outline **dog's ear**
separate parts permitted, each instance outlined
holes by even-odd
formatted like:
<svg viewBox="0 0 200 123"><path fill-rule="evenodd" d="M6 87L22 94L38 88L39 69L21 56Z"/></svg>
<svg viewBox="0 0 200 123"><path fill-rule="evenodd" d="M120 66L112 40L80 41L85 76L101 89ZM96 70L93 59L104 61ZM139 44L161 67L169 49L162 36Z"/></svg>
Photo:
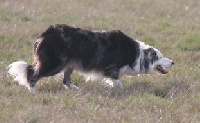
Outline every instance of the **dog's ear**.
<svg viewBox="0 0 200 123"><path fill-rule="evenodd" d="M145 55L148 55L150 52L150 48L146 49L143 50L143 51Z"/></svg>
<svg viewBox="0 0 200 123"><path fill-rule="evenodd" d="M156 53L153 48L147 48L149 49L145 49L143 50L144 54L149 56L150 55L156 55Z"/></svg>
<svg viewBox="0 0 200 123"><path fill-rule="evenodd" d="M147 48L149 49L145 49L143 50L145 57L153 61L158 59L156 52L153 48Z"/></svg>
<svg viewBox="0 0 200 123"><path fill-rule="evenodd" d="M157 54L156 51L152 48L150 48L151 55L154 57L158 55Z"/></svg>

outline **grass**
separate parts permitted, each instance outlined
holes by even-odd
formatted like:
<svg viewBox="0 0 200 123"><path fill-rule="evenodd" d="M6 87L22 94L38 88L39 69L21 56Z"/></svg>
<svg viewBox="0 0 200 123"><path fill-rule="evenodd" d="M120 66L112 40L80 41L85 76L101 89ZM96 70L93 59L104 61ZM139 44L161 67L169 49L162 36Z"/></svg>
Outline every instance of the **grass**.
<svg viewBox="0 0 200 123"><path fill-rule="evenodd" d="M184 51L200 51L200 36L198 34L190 33L192 34L188 34L185 39L184 41L183 39L183 42L179 44L179 48Z"/></svg>
<svg viewBox="0 0 200 123"><path fill-rule="evenodd" d="M162 122L166 123L170 122L175 123L179 122L184 123L200 121L200 79L199 75L200 71L200 46L199 27L200 21L199 10L200 2L197 0L190 1L184 0L159 0L142 0L138 1L134 0L108 0L103 2L95 0L70 0L66 1L62 0L52 1L45 0L41 1L37 0L28 1L24 0L0 0L0 60L0 123L11 122L9 123L24 122L33 123L56 122L60 123L67 122L103 122L107 123L114 122L119 123ZM24 60L32 63L32 46L37 36L49 26L59 23L64 23L70 25L87 29L102 30L107 30L120 29L128 35L136 39L141 40L160 49L164 55L174 60L175 64L168 75L164 76L158 74L149 76L145 75L132 77L131 78L124 76L122 79L124 90L115 90L97 82L84 82L83 78L74 73L73 78L74 83L81 88L76 91L65 90L62 84L62 73L52 77L42 79L38 82L36 95L31 94L23 87L14 82L6 73L6 67L12 62L18 60Z"/></svg>

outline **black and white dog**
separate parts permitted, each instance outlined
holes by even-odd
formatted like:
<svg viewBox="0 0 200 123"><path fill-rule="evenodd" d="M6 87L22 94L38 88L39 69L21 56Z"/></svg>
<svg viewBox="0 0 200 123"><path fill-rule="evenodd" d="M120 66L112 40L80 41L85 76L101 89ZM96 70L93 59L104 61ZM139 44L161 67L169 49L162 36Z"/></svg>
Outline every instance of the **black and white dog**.
<svg viewBox="0 0 200 123"><path fill-rule="evenodd" d="M93 31L80 29L65 25L54 25L56 26L51 26L44 32L40 35L34 44L33 52L34 56L34 61L32 65L28 65L25 61L18 61L13 63L9 65L9 69L8 73L13 76L14 80L19 82L19 84L26 86L31 92L35 90L34 89L38 80L44 77L52 76L64 70L64 76L63 83L66 88L78 88L71 81L70 77L74 69L85 73L92 72L99 73L105 77L116 86L121 86L121 81L120 83L119 77L124 74L129 74L133 75L142 74L148 74L157 71L165 75L168 72L163 68L167 67L167 68L171 67L174 63L173 61L167 58L163 57L160 51L148 45L146 45L142 42L133 39L118 30L110 31Z"/></svg>

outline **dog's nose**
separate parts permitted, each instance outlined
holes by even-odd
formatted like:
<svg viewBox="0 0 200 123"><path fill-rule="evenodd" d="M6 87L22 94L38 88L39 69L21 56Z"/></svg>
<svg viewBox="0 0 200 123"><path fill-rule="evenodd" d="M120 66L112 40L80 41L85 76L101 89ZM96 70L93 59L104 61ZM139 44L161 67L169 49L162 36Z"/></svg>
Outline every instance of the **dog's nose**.
<svg viewBox="0 0 200 123"><path fill-rule="evenodd" d="M174 65L174 62L172 62L172 65Z"/></svg>

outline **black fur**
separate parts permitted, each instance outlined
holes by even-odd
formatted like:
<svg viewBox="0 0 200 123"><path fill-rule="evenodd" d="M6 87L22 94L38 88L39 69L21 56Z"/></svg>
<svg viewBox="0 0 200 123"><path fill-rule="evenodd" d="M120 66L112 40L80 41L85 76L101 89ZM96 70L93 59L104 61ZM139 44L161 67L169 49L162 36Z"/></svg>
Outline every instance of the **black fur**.
<svg viewBox="0 0 200 123"><path fill-rule="evenodd" d="M71 27L66 25L58 25L54 26L50 26L45 32L44 31L38 39L42 39L41 43L36 42L34 46L34 55L39 59L34 60L35 66L39 64L39 68L33 72L32 76L32 82L39 79L43 77L51 76L65 69L65 75L63 83L68 86L71 82L70 76L74 69L78 69L84 71L95 71L103 73L106 76L115 79L119 79L119 69L128 64L132 69L135 64L135 62L138 57L140 53L139 44L131 38L126 35L118 30L111 31L105 32L94 32L89 30L85 30L78 28Z"/></svg>

